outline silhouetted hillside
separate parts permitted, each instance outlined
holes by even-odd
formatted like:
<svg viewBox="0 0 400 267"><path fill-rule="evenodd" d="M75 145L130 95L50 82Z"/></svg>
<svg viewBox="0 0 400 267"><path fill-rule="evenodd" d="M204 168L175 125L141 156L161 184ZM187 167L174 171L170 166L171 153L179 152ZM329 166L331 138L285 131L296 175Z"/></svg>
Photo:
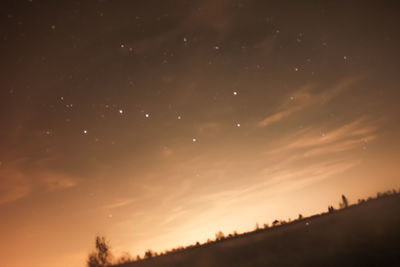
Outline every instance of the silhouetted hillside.
<svg viewBox="0 0 400 267"><path fill-rule="evenodd" d="M354 205L343 209L307 218L300 218L293 222L244 234L222 239L218 241L201 245L195 245L191 247L159 256L148 255L148 259L117 265L119 267L146 267L187 266L196 267L213 266L217 267L228 266L400 266L400 194L381 195L380 198L367 201L360 201L358 205Z"/></svg>

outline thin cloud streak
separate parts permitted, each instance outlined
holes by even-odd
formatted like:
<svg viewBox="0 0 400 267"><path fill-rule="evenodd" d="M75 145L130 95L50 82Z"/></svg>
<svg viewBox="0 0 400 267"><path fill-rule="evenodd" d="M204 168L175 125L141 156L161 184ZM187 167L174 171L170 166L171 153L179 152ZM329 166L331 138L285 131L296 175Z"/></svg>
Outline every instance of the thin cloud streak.
<svg viewBox="0 0 400 267"><path fill-rule="evenodd" d="M123 207L133 203L136 199L123 199L125 200L121 200L111 203L112 204L107 204L102 206L103 209L111 210Z"/></svg>
<svg viewBox="0 0 400 267"><path fill-rule="evenodd" d="M273 149L266 153L268 154L283 153L289 150L302 150L309 156L316 154L320 155L329 152L340 152L352 149L359 145L369 142L377 138L378 127L375 122L370 122L365 118L360 118L348 123L337 127L331 131L323 132L319 130L322 127L315 127L302 130L289 137L277 142L279 144Z"/></svg>
<svg viewBox="0 0 400 267"><path fill-rule="evenodd" d="M359 77L353 77L344 80L335 86L319 93L315 93L311 92L317 87L313 84L306 85L294 92L281 103L276 112L270 115L259 121L257 125L260 127L266 127L270 125L281 121L293 115L298 112L313 107L320 107L328 103L337 96L350 88L350 86L360 79Z"/></svg>

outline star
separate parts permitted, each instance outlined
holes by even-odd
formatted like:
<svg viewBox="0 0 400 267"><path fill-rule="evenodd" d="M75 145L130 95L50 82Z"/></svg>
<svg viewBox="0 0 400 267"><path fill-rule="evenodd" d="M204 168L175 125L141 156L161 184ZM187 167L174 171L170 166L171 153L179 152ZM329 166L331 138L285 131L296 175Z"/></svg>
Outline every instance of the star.
<svg viewBox="0 0 400 267"><path fill-rule="evenodd" d="M122 114L125 112L121 109L119 109L119 113Z"/></svg>
<svg viewBox="0 0 400 267"><path fill-rule="evenodd" d="M150 116L150 114L146 113L145 116L147 118L151 117Z"/></svg>
<svg viewBox="0 0 400 267"><path fill-rule="evenodd" d="M237 123L236 126L239 127L242 125L239 123Z"/></svg>
<svg viewBox="0 0 400 267"><path fill-rule="evenodd" d="M181 116L179 114L177 118L179 120L181 120Z"/></svg>
<svg viewBox="0 0 400 267"><path fill-rule="evenodd" d="M239 92L235 91L234 90L233 95L237 96L235 95L238 95L238 93Z"/></svg>
<svg viewBox="0 0 400 267"><path fill-rule="evenodd" d="M192 138L192 142L196 142L198 140L196 138Z"/></svg>
<svg viewBox="0 0 400 267"><path fill-rule="evenodd" d="M83 133L86 134L89 132L85 129L84 131L83 129Z"/></svg>

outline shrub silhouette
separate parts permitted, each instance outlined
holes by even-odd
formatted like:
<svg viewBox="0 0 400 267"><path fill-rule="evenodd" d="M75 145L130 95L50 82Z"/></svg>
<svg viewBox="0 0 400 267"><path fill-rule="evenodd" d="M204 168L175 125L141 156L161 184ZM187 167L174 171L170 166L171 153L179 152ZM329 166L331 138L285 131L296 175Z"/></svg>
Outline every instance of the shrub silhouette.
<svg viewBox="0 0 400 267"><path fill-rule="evenodd" d="M334 211L334 210L333 206L328 206L328 211L329 213L333 213Z"/></svg>
<svg viewBox="0 0 400 267"><path fill-rule="evenodd" d="M121 264L131 262L133 261L133 259L129 253L127 252L126 252L117 260L117 264Z"/></svg>
<svg viewBox="0 0 400 267"><path fill-rule="evenodd" d="M279 221L278 220L274 220L272 223L273 226L275 226L279 224Z"/></svg>
<svg viewBox="0 0 400 267"><path fill-rule="evenodd" d="M88 267L103 267L111 265L111 257L110 246L106 241L105 237L99 236L97 236L95 241L95 245L96 251L89 254L88 260L87 263Z"/></svg>

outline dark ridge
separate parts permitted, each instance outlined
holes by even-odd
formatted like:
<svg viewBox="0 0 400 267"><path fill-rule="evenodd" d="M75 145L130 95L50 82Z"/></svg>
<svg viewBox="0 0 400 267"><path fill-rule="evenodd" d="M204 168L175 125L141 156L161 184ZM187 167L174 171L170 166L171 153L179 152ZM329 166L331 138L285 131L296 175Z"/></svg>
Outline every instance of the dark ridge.
<svg viewBox="0 0 400 267"><path fill-rule="evenodd" d="M200 245L199 243L185 248L180 248L158 255L149 250L143 259L117 265L113 267L144 267L189 266L193 267L202 266L216 267L231 266L400 266L400 195L394 191L381 194L379 193L377 197L366 200L359 200L358 204L349 206L343 197L342 209L338 210L329 209L328 212L305 218L301 216L293 222L276 221L275 226L241 234L225 237L217 235L217 240Z"/></svg>

